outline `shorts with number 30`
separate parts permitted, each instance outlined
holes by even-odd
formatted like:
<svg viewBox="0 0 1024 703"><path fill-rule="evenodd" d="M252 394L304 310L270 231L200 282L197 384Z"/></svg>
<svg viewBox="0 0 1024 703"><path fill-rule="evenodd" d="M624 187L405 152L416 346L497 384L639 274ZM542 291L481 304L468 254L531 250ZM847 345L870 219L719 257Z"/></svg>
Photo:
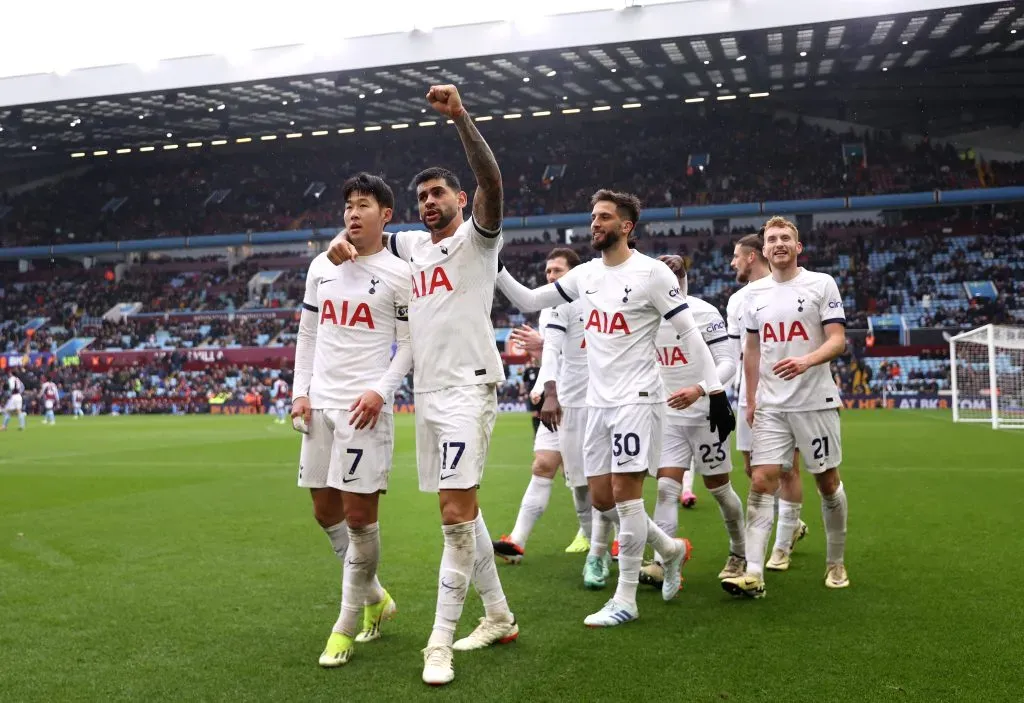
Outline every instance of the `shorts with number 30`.
<svg viewBox="0 0 1024 703"><path fill-rule="evenodd" d="M416 414L416 444L419 485L421 491L435 493L441 490L457 490L478 487L481 482L492 432L497 416L496 384L490 383L448 388L415 394Z"/></svg>
<svg viewBox="0 0 1024 703"><path fill-rule="evenodd" d="M755 412L754 423L752 430L751 466L780 465L786 468L791 468L794 448L799 449L807 471L816 474L841 466L842 456L839 411L835 409L787 412L779 410L757 408Z"/></svg>
<svg viewBox="0 0 1024 703"><path fill-rule="evenodd" d="M356 430L349 422L350 412L340 409L313 410L308 435L303 435L300 457L298 485L305 488L332 488L351 493L368 494L386 491L393 455L393 419L390 413L380 413L375 429Z"/></svg>
<svg viewBox="0 0 1024 703"><path fill-rule="evenodd" d="M631 473L646 471L654 475L660 464L662 424L664 419L664 404L633 404L613 408L589 407L584 442L584 469L588 478L614 473Z"/></svg>

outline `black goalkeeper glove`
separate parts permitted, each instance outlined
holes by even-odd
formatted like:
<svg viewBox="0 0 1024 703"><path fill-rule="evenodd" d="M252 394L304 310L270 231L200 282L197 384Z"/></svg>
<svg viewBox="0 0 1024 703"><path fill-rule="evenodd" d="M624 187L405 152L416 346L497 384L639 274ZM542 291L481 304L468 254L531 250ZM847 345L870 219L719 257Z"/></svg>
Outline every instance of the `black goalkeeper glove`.
<svg viewBox="0 0 1024 703"><path fill-rule="evenodd" d="M709 395L710 407L709 420L710 418L710 430L718 433L719 440L724 443L727 439L729 435L736 427L736 420L725 392L718 392Z"/></svg>

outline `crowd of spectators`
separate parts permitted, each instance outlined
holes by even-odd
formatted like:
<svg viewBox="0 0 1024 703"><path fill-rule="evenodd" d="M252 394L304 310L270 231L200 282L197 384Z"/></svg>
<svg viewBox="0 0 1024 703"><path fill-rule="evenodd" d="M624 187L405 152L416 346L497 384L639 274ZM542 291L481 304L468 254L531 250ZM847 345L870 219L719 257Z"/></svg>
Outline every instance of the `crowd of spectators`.
<svg viewBox="0 0 1024 703"><path fill-rule="evenodd" d="M594 188L611 187L639 194L646 207L653 207L908 192L1024 183L1024 165L1004 163L977 164L950 146L923 142L912 145L899 134L839 134L808 123L759 114L709 109L705 114L682 117L640 113L617 119L579 117L545 121L542 132L530 120L490 123L486 134L504 174L507 216L585 211ZM226 151L164 153L153 159L98 159L85 172L15 196L0 195L11 211L0 220L0 244L11 246L338 226L342 221L341 182L358 169L383 174L397 194L396 222L416 222L415 201L408 189L412 176L426 165L443 164L458 172L469 185L471 178L454 130L434 129L361 133L338 139ZM862 145L864 157L844 155L845 144ZM565 166L562 176L545 178L547 166Z"/></svg>

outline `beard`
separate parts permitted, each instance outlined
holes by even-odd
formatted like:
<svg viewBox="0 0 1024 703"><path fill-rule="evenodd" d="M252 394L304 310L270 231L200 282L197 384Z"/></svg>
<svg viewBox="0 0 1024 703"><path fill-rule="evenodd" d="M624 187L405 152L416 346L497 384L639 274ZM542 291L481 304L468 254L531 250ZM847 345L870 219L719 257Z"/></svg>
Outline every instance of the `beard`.
<svg viewBox="0 0 1024 703"><path fill-rule="evenodd" d="M600 240L595 240L592 234L592 246L596 251L601 252L613 247L624 236L619 232L609 232L603 234L603 238Z"/></svg>
<svg viewBox="0 0 1024 703"><path fill-rule="evenodd" d="M749 274L737 269L735 278L738 283L743 284L748 283L749 279Z"/></svg>
<svg viewBox="0 0 1024 703"><path fill-rule="evenodd" d="M456 215L456 211L446 212L442 209L437 209L439 217L436 223L432 225L428 225L426 219L426 214L421 215L420 220L429 231L440 231L445 229L454 219Z"/></svg>

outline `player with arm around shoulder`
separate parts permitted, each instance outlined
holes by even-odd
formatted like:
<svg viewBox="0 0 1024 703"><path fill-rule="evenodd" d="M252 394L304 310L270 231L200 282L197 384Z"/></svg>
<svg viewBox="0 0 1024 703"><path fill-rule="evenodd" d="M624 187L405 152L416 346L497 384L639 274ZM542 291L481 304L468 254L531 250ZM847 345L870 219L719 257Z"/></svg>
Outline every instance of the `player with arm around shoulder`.
<svg viewBox="0 0 1024 703"><path fill-rule="evenodd" d="M679 592L681 567L688 557L688 545L667 535L645 514L642 495L644 477L658 469L666 393L658 368L655 341L662 318L670 321L682 341L701 336L675 276L666 265L629 248L630 237L640 216L640 202L635 196L601 189L592 198L591 244L602 257L582 264L555 283L530 291L504 271L498 276L501 291L522 311L531 311L563 301L581 300L589 373L587 395L588 414L584 442L584 462L593 504L602 516L594 520L590 551L584 570L584 585L601 588L606 567L607 530L611 524L619 525L619 579L616 593L601 610L583 619L591 627L614 627L637 619L636 591L645 543L649 543L664 557L663 599L670 600ZM702 340L693 342L693 362L710 395L709 426L724 442L735 423L716 370L712 354Z"/></svg>
<svg viewBox="0 0 1024 703"><path fill-rule="evenodd" d="M292 417L296 427L303 430L298 485L311 490L314 514L343 565L342 609L318 663L325 668L347 664L357 643L379 638L381 622L392 617L396 609L393 599L377 580L380 545L378 514L380 494L386 492L393 458L393 395L412 365L407 318L410 290L409 267L382 248L381 235L393 212L394 198L388 185L381 178L361 172L344 183L345 224L359 257L343 266L333 265L323 253L314 259L308 272L296 348Z"/></svg>
<svg viewBox="0 0 1024 703"><path fill-rule="evenodd" d="M746 544L746 574L722 580L723 589L733 594L756 598L764 596L764 559L773 516L773 497L779 486L779 477L798 448L807 470L814 475L820 493L827 542L826 587L843 588L850 585L844 561L848 501L838 471L842 458L839 411L841 400L828 366L845 349L845 316L841 295L832 276L807 270L797 264L802 247L796 225L781 217L772 217L765 225L764 252L772 267L772 285L751 295L744 312L745 342L743 359L747 399L746 417L752 428L751 484L747 507Z"/></svg>
<svg viewBox="0 0 1024 703"><path fill-rule="evenodd" d="M465 651L516 640L520 629L507 603L495 565L493 545L477 499L497 410L497 386L506 379L491 321L494 285L502 243L503 190L500 168L453 85L431 86L426 99L433 109L453 121L476 181L471 218L464 220L463 211L469 200L454 172L440 167L427 168L414 178L421 221L427 232L404 232L385 236L386 247L411 268L412 288L409 317L414 363L417 462L420 490L438 494L444 544L438 578L438 592L434 624L423 654L423 682L443 686L454 679L453 650ZM486 616L470 635L455 642L453 633L461 617L470 582L481 596ZM342 237L334 239L328 254L338 263L351 257L351 245Z"/></svg>

